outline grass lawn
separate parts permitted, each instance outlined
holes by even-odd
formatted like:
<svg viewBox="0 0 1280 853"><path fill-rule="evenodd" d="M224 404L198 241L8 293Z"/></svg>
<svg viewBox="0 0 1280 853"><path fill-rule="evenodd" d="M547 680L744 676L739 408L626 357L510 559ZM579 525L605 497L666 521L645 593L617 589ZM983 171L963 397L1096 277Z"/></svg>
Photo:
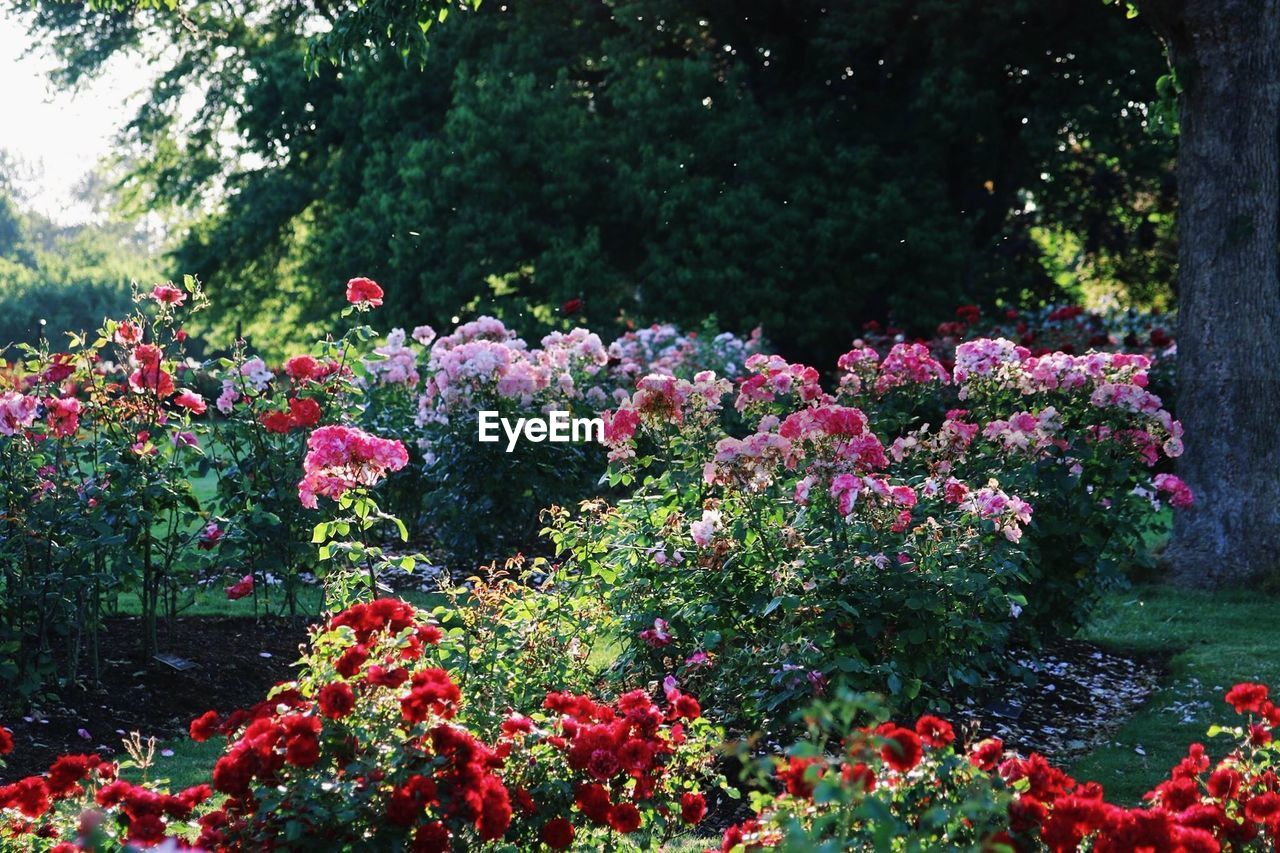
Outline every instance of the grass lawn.
<svg viewBox="0 0 1280 853"><path fill-rule="evenodd" d="M1226 752L1228 740L1208 741L1205 736L1209 724L1233 722L1237 717L1221 698L1230 685L1242 681L1259 681L1280 689L1280 635L1271 628L1280 609L1280 599L1248 591L1203 592L1148 585L1106 598L1082 638L1120 651L1169 653L1168 672L1156 694L1117 732L1110 745L1082 758L1070 769L1074 777L1102 782L1112 802L1135 804L1182 758L1189 743L1201 741L1215 758Z"/></svg>

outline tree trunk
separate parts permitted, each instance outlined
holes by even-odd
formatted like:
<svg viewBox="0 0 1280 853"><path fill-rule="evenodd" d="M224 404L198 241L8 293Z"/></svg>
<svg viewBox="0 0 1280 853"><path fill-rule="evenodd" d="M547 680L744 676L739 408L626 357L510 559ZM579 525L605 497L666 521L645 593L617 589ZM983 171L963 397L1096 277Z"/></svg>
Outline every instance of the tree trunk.
<svg viewBox="0 0 1280 853"><path fill-rule="evenodd" d="M1179 513L1167 558L1176 582L1197 587L1253 583L1265 575L1280 577L1280 194L1280 0L1157 0L1149 4L1182 88L1178 172L1180 226L1177 414L1185 428L1185 451L1177 471L1196 493L1195 505Z"/></svg>

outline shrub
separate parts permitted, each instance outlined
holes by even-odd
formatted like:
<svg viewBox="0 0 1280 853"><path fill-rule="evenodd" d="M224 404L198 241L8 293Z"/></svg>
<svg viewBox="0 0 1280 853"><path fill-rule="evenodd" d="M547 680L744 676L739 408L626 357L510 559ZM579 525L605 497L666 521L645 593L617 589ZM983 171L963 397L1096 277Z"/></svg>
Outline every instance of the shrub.
<svg viewBox="0 0 1280 853"><path fill-rule="evenodd" d="M312 429L340 421L352 412L358 392L349 367L351 340L365 331L358 328L338 342L320 342L317 355L301 355L290 359L276 372L238 346L229 357L218 359L206 375L220 389L215 402L218 415L209 419L211 469L217 484L216 504L222 516L216 546L222 559L236 562L255 582L251 587L257 604L269 609L271 585L283 586L282 608L296 615L302 573L314 567L314 552L309 544L316 519L298 500L298 470Z"/></svg>
<svg viewBox="0 0 1280 853"><path fill-rule="evenodd" d="M198 283L189 277L179 286L164 284L136 297L135 311L127 319L108 321L94 338L73 337L70 351L54 352L23 345L25 359L10 370L0 397L0 484L5 508L0 518L0 647L5 650L0 679L24 693L36 689L56 668L67 680L77 677L84 656L96 667L95 629L101 614L119 591L136 591L141 604L141 646L147 655L155 653L157 620L175 616L195 576L210 558L195 546L203 521L190 479L201 470L204 451L192 423L207 407L201 395L179 385L190 375L181 324L206 301Z"/></svg>
<svg viewBox="0 0 1280 853"><path fill-rule="evenodd" d="M451 671L461 688L470 695L468 716L480 730L490 734L497 732L509 709L534 707L550 691L593 692L606 684L605 670L611 663L614 617L608 610L598 578L573 573L540 557L526 561L514 558L462 583L443 587L449 605L433 610L445 631Z"/></svg>
<svg viewBox="0 0 1280 853"><path fill-rule="evenodd" d="M64 757L46 774L0 788L0 837L30 849L53 849L58 842L107 851L133 843L146 847L166 837L181 838L207 850L469 849L545 843L557 850L569 844L614 847L623 834L640 847L652 847L701 820L704 785L721 781L712 768L718 736L693 699L670 685L661 705L639 690L606 704L582 695L552 693L534 714L507 713L497 738L486 740L470 729L462 692L442 665L441 628L403 601L383 599L349 607L314 630L297 680L277 686L260 705L222 717L212 710L191 722L191 736L197 740L225 734L228 745L211 770L211 782L171 797L158 785L141 786L117 780L117 768L94 757Z"/></svg>
<svg viewBox="0 0 1280 853"><path fill-rule="evenodd" d="M1191 501L1191 496L1173 475L1151 473L1154 465L1182 454L1181 426L1148 389L1151 359L1137 354L1092 352L1077 356L1059 352L1037 356L1005 339L975 339L956 346L952 382L936 372L925 382L911 372L913 360L933 361L922 345L897 344L881 362L871 350L857 348L844 356L837 399L867 410L878 433L893 439L888 449L900 471L945 484L954 478L975 484L995 477L1001 487L1027 501L1036 510L1022 543L1028 584L1022 618L1046 633L1073 627L1085 617L1098 592L1150 558L1147 542L1162 522L1151 500L1164 492L1175 507Z"/></svg>
<svg viewBox="0 0 1280 853"><path fill-rule="evenodd" d="M555 505L568 506L595 495L606 462L604 450L595 442L550 445L522 441L510 448L504 434L494 443L478 442L478 413L483 410L511 420L561 410L573 417L593 417L634 388L635 377L654 372L687 377L706 367L736 376L746 358L761 347L758 333L745 341L725 332L681 333L669 324L630 332L606 347L598 336L582 328L548 334L535 349L493 317L482 317L440 337L428 326L415 327L411 335L395 328L363 363L369 377L364 423L376 431L410 441L421 464L390 483L392 511L412 520L422 514L429 533L448 561L458 563L497 558L535 544L540 509Z"/></svg>
<svg viewBox="0 0 1280 853"><path fill-rule="evenodd" d="M724 404L731 386L708 371L688 381L660 374L642 378L631 398L606 417L606 437L615 464L610 481L637 490L614 508L593 508L553 526L551 538L576 571L600 574L621 627L623 675L647 679L675 670L741 723L753 729L830 685L887 691L900 703L970 685L1009 663L1008 648L1069 627L1124 560L1133 558L1156 513L1151 497L1158 488L1173 493L1175 506L1191 496L1172 475L1151 476L1148 465L1179 452L1179 427L1143 387L1145 358L1118 354L1033 357L1009 341L975 341L958 347L955 377L923 347L900 343L882 359L869 347L852 351L840 359L840 385L834 396L822 390L817 370L773 356L751 356L729 414Z"/></svg>
<svg viewBox="0 0 1280 853"><path fill-rule="evenodd" d="M1209 737L1228 735L1233 742L1226 755L1215 763L1202 744L1191 744L1186 757L1146 796L1147 806L1128 808L1107 803L1101 784L1076 781L1036 753L1025 757L1007 751L998 739L986 739L961 750L949 723L926 715L910 727L888 722L854 729L853 717L884 713L867 701L817 704L806 716L810 734L782 756L756 766L772 782L753 797L758 817L725 831L723 853L763 849L947 849L1093 851L1167 850L1172 851L1273 850L1280 837L1280 796L1275 787L1280 754L1272 738L1280 725L1280 711L1269 701L1265 685L1239 684L1225 698L1246 719L1242 725L1210 728Z"/></svg>

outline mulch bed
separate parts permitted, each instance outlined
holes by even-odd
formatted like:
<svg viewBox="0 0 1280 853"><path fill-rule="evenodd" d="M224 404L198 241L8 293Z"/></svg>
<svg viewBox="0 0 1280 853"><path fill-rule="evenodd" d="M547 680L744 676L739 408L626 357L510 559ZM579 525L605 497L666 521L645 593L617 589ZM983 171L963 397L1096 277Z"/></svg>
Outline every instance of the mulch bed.
<svg viewBox="0 0 1280 853"><path fill-rule="evenodd" d="M156 661L142 662L138 640L141 629L136 619L109 619L101 631L102 682L96 687L80 686L62 689L56 702L34 707L24 715L5 715L0 721L14 732L15 748L0 773L1 782L44 771L59 754L96 752L104 757L122 758L121 740L131 731L165 740L185 733L191 719L211 708L224 712L259 702L274 683L291 678L291 667L306 636L305 623L282 619L261 621L232 617L190 617L179 619L172 634L160 627L160 652L176 655L196 665L183 672Z"/></svg>
<svg viewBox="0 0 1280 853"><path fill-rule="evenodd" d="M1036 751L1062 766L1110 740L1110 735L1153 695L1166 668L1167 656L1152 654L1119 654L1080 640L1060 640L1042 650L1035 660L1019 654L1018 661L1035 675L1034 684L1007 678L993 690L989 701L968 703L947 714L967 740L992 736L1001 738L1007 747L1023 754Z"/></svg>

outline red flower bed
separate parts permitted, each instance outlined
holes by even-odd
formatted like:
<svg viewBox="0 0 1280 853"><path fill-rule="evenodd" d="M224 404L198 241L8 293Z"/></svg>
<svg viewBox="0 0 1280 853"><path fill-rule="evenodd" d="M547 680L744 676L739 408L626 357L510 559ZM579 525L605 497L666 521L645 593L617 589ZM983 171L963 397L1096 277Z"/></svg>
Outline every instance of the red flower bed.
<svg viewBox="0 0 1280 853"><path fill-rule="evenodd" d="M660 843L700 821L707 811L700 786L716 780L712 770L718 739L695 700L670 685L661 704L642 691L629 692L610 704L567 693L552 693L533 715L510 713L490 738L468 717L462 690L436 658L442 631L422 613L402 601L388 599L354 605L315 629L297 681L280 684L258 705L223 716L211 710L191 721L190 736L198 742L223 735L228 744L210 770L209 782L172 795L156 785L136 784L119 777L122 768L93 756L63 756L45 774L0 787L0 848L97 851L162 842L208 850L311 849L470 849L500 843L615 847L617 835L633 835L643 843ZM13 748L9 732L0 728L0 754Z"/></svg>
<svg viewBox="0 0 1280 853"><path fill-rule="evenodd" d="M835 849L876 849L885 838L909 839L925 849L1019 850L1210 853L1222 850L1274 850L1280 838L1280 752L1272 743L1280 721L1280 710L1269 698L1267 686L1247 683L1233 687L1225 699L1245 720L1238 726L1210 728L1210 736L1229 736L1236 742L1223 758L1213 762L1203 744L1191 744L1185 758L1146 796L1147 804L1133 809L1108 803L1100 783L1077 781L1036 753L1025 757L1007 752L999 739L987 739L959 752L950 725L932 716L922 716L912 728L886 723L874 728L860 728L836 742L830 732L847 731L844 705L819 706L810 715L811 737L768 766L778 794L762 798L758 817L726 830L720 848L726 852L771 848L812 849L823 843Z"/></svg>

